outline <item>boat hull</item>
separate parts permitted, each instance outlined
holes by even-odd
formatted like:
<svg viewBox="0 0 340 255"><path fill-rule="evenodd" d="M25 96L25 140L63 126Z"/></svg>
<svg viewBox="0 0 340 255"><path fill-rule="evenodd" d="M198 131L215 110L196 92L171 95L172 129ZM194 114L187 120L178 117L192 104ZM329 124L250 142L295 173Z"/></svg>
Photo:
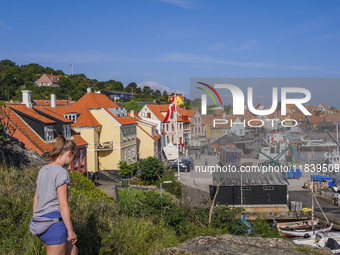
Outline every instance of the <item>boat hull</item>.
<svg viewBox="0 0 340 255"><path fill-rule="evenodd" d="M277 227L279 231L281 236L292 237L303 237L308 234L310 236L311 236L321 231L325 232L329 232L332 229L333 223L325 227L317 227L317 225L313 231L311 226L310 226L307 228L295 228L286 229L281 227Z"/></svg>

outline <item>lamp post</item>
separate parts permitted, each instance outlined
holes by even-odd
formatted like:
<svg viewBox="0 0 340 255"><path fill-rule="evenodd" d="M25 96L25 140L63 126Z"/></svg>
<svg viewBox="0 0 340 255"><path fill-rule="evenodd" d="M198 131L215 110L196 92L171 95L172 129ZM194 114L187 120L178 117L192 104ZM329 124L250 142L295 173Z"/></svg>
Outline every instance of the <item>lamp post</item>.
<svg viewBox="0 0 340 255"><path fill-rule="evenodd" d="M162 185L164 182L164 184L168 183L172 183L172 181L166 181L162 182L161 181L160 188L160 193L162 199Z"/></svg>

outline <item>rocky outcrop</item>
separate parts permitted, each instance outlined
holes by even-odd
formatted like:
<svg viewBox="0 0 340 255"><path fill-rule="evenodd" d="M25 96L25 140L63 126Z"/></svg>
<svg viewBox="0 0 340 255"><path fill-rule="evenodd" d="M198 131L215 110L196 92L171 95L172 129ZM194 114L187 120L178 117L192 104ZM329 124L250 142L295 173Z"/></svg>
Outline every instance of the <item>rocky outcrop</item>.
<svg viewBox="0 0 340 255"><path fill-rule="evenodd" d="M178 246L169 248L163 249L157 254L162 255L185 255L215 255L219 254L234 255L274 255L309 254L321 254L330 255L332 254L328 248L313 248L305 246L299 246L289 241L283 239L277 238L248 237L244 236L237 236L225 234L217 237L212 237L208 236L202 237L198 237L192 240L186 242Z"/></svg>
<svg viewBox="0 0 340 255"><path fill-rule="evenodd" d="M6 165L16 167L14 168L31 167L35 167L39 168L47 163L43 158L35 152L32 151L25 148L25 144L10 136L4 134L3 142L0 146L0 162L4 162Z"/></svg>

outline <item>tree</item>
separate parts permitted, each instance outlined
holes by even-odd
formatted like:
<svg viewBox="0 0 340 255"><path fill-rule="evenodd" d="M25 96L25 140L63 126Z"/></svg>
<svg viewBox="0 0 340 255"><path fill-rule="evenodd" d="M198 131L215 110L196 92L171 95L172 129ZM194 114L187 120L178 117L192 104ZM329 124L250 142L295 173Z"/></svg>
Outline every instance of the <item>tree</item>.
<svg viewBox="0 0 340 255"><path fill-rule="evenodd" d="M161 97L161 93L160 90L156 90L154 93L154 96L159 97Z"/></svg>
<svg viewBox="0 0 340 255"><path fill-rule="evenodd" d="M144 86L143 89L143 93L145 94L149 94L151 92L151 88L148 86Z"/></svg>
<svg viewBox="0 0 340 255"><path fill-rule="evenodd" d="M136 164L134 163L129 164L125 161L119 161L118 168L119 166L119 174L123 177L127 177L131 176L131 175L136 168Z"/></svg>
<svg viewBox="0 0 340 255"><path fill-rule="evenodd" d="M168 98L168 94L166 90L163 91L163 96L166 100L167 102Z"/></svg>
<svg viewBox="0 0 340 255"><path fill-rule="evenodd" d="M152 158L151 156L147 158L142 160L138 165L138 167L141 173L140 178L150 184L161 178L163 174L164 170L163 164L161 163L159 159L153 156Z"/></svg>
<svg viewBox="0 0 340 255"><path fill-rule="evenodd" d="M125 88L125 91L129 93L135 92L133 93L135 93L137 86L138 85L134 82L129 83Z"/></svg>
<svg viewBox="0 0 340 255"><path fill-rule="evenodd" d="M136 111L134 112L139 112L142 108L143 107L134 100L129 100L131 101L128 101L122 105L122 107L126 108L129 113L132 110Z"/></svg>
<svg viewBox="0 0 340 255"><path fill-rule="evenodd" d="M224 110L228 115L229 113L232 108L233 107L229 104L230 105L224 105Z"/></svg>

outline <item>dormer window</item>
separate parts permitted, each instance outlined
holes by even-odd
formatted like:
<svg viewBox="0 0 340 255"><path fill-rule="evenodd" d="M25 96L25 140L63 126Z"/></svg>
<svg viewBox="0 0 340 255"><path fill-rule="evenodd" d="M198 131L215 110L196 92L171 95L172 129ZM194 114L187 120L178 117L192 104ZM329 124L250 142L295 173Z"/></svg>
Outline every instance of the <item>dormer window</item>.
<svg viewBox="0 0 340 255"><path fill-rule="evenodd" d="M70 125L63 125L63 136L66 138L71 138L71 129Z"/></svg>
<svg viewBox="0 0 340 255"><path fill-rule="evenodd" d="M70 113L68 114L64 114L64 117L68 119L73 121L74 122L78 121L77 120L77 114L75 113L71 113L73 114Z"/></svg>
<svg viewBox="0 0 340 255"><path fill-rule="evenodd" d="M47 141L53 141L54 139L53 126L44 126L44 140Z"/></svg>

